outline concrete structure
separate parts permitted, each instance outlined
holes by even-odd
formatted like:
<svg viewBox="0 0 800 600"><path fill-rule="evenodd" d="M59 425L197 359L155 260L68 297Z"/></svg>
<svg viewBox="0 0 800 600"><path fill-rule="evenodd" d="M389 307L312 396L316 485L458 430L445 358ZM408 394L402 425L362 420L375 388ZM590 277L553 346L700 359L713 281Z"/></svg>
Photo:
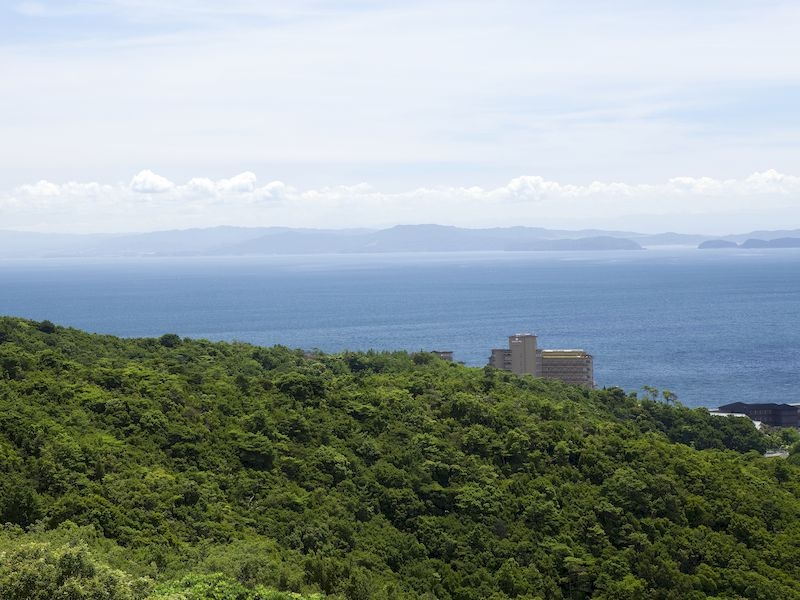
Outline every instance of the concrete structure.
<svg viewBox="0 0 800 600"><path fill-rule="evenodd" d="M453 351L441 351L435 350L431 352L442 360L450 362L453 362Z"/></svg>
<svg viewBox="0 0 800 600"><path fill-rule="evenodd" d="M723 413L739 413L745 415L754 421L760 421L766 425L776 427L800 427L800 406L789 404L765 403L748 403L737 402L721 406L716 411Z"/></svg>
<svg viewBox="0 0 800 600"><path fill-rule="evenodd" d="M498 369L509 371L519 375L529 374L538 377L556 379L571 384L594 388L593 374L593 357L581 349L567 349L561 350L537 349L537 336L530 333L522 333L509 336L509 349L492 349L488 364Z"/></svg>
<svg viewBox="0 0 800 600"><path fill-rule="evenodd" d="M540 376L544 378L558 379L573 385L583 385L589 387L594 387L593 372L593 357L581 349L545 350L539 351L540 365Z"/></svg>

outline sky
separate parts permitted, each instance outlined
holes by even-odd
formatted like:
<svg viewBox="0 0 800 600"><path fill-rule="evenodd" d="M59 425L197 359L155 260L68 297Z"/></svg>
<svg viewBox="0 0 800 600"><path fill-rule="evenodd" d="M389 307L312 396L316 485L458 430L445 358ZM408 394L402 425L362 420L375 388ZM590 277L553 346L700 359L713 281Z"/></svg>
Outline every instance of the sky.
<svg viewBox="0 0 800 600"><path fill-rule="evenodd" d="M385 227L403 223L437 223L473 227L517 225L719 234L800 226L800 3L776 1L496 0L492 1L270 0L0 0L0 229L54 232L117 232L212 226Z"/></svg>

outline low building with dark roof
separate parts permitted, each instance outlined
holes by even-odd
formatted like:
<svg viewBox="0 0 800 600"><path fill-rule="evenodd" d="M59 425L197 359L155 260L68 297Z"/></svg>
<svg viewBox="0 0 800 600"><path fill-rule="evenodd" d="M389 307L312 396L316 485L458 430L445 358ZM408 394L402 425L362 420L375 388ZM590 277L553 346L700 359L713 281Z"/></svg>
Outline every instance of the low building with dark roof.
<svg viewBox="0 0 800 600"><path fill-rule="evenodd" d="M750 403L736 402L718 407L718 412L735 413L740 413L745 415L754 421L759 421L769 426L778 427L800 427L800 409L797 405L770 403Z"/></svg>

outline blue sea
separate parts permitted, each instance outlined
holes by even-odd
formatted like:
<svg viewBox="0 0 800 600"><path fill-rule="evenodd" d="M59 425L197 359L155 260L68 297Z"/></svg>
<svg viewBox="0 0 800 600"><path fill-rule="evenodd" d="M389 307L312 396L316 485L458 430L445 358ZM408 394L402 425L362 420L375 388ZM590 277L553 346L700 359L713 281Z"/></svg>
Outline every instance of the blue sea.
<svg viewBox="0 0 800 600"><path fill-rule="evenodd" d="M409 254L218 258L53 259L0 261L0 314L21 316L119 336L158 336L166 332L215 340L233 340L335 352L343 350L453 350L456 359L472 366L484 366L491 348L505 346L510 333L535 332L543 348L583 348L593 355L597 386L617 386L636 392L646 385L673 391L685 405L714 406L735 401L800 402L800 250L702 251L691 249L652 249L639 252L556 252Z"/></svg>

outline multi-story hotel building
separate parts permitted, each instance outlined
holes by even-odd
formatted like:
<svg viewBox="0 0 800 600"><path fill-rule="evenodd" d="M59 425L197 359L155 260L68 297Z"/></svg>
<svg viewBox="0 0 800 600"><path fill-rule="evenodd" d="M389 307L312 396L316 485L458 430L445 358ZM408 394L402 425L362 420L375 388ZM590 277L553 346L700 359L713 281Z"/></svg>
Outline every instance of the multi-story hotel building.
<svg viewBox="0 0 800 600"><path fill-rule="evenodd" d="M538 377L560 380L570 384L594 388L593 373L593 357L581 349L537 349L537 336L529 333L509 335L509 349L492 349L489 364L496 368L512 372L519 375L529 374Z"/></svg>

